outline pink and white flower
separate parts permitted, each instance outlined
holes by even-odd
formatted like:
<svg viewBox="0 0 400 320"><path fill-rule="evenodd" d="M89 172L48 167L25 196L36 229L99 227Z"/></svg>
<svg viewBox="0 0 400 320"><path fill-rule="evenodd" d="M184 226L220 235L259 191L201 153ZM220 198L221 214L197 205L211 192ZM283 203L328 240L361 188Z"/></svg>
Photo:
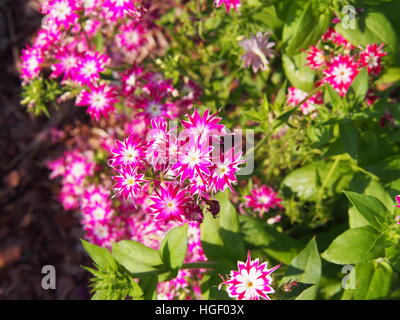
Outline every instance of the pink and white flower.
<svg viewBox="0 0 400 320"><path fill-rule="evenodd" d="M278 197L278 193L274 191L271 187L268 187L264 185L254 187L251 191L250 194L245 196L245 206L253 209L261 215L267 212L272 208L284 208L281 204L282 199Z"/></svg>
<svg viewBox="0 0 400 320"><path fill-rule="evenodd" d="M271 300L268 294L273 294L275 291L272 286L273 280L271 276L271 273L278 269L281 265L278 265L268 270L267 263L268 262L260 263L259 259L251 260L251 255L249 250L246 262L242 262L240 261L237 263L238 271L231 271L228 279L223 281L221 285L226 285L226 290L229 296L237 300L260 300L260 298L267 300Z"/></svg>
<svg viewBox="0 0 400 320"><path fill-rule="evenodd" d="M345 96L348 89L359 72L358 65L351 56L347 55L338 55L331 60L328 64L327 68L324 72L325 77L323 81L330 84L341 96Z"/></svg>
<svg viewBox="0 0 400 320"><path fill-rule="evenodd" d="M388 54L382 50L384 44L379 45L375 44L370 44L368 45L367 45L366 49L361 52L360 55L359 63L361 67L367 67L368 71L369 74L373 75L377 75L382 71L381 58Z"/></svg>
<svg viewBox="0 0 400 320"><path fill-rule="evenodd" d="M111 159L112 166L130 166L134 168L138 167L144 163L146 154L146 147L139 138L135 138L132 136L130 136L123 141L115 140L116 146L112 151L113 155Z"/></svg>
<svg viewBox="0 0 400 320"><path fill-rule="evenodd" d="M137 170L128 167L123 168L115 170L120 174L117 176L112 177L116 182L113 189L125 199L130 198L134 200L136 196L140 191L143 183L148 181L144 179L144 175L137 173Z"/></svg>
<svg viewBox="0 0 400 320"><path fill-rule="evenodd" d="M160 186L160 188L155 190L155 195L150 197L150 198L154 203L149 207L153 210L151 211L156 214L155 219L165 221L167 222L172 220L176 220L182 222L184 218L186 211L187 204L190 200L187 196L187 191L179 186L172 183L168 183L166 187Z"/></svg>
<svg viewBox="0 0 400 320"><path fill-rule="evenodd" d="M115 109L114 105L119 101L116 97L116 93L113 88L110 87L105 84L96 87L93 87L89 90L83 90L77 98L76 103L77 106L88 106L87 112L91 117L97 121L101 120L101 117L108 118L109 113L114 111Z"/></svg>
<svg viewBox="0 0 400 320"><path fill-rule="evenodd" d="M308 65L313 69L317 69L321 68L324 64L325 62L325 58L324 51L317 48L318 47L312 46L309 49L308 53L307 51L307 57Z"/></svg>

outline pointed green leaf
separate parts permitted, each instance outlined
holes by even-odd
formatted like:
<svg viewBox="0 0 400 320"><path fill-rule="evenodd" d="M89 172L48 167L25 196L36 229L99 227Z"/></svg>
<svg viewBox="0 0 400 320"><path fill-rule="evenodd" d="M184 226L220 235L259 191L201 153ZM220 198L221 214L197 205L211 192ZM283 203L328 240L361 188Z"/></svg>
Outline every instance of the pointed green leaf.
<svg viewBox="0 0 400 320"><path fill-rule="evenodd" d="M175 228L169 231L163 240L161 245L160 250L161 257L164 262L164 264L170 268L174 269L178 268L182 265L186 255L187 247L187 235L188 225L187 224Z"/></svg>
<svg viewBox="0 0 400 320"><path fill-rule="evenodd" d="M129 240L124 240L117 243L113 243L112 250L112 256L123 266L131 273L143 273L158 270L163 264L158 250L155 250L145 246L141 243Z"/></svg>
<svg viewBox="0 0 400 320"><path fill-rule="evenodd" d="M387 243L380 233L368 225L363 227L349 229L336 238L322 255L324 259L330 262L338 264L350 264L359 263L380 257L384 255L384 249Z"/></svg>

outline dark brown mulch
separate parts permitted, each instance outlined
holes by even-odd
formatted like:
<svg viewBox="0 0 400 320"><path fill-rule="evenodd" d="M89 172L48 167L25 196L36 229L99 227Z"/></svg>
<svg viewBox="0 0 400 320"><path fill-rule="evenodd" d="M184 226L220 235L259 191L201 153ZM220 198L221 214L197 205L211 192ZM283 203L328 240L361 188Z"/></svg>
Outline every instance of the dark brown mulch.
<svg viewBox="0 0 400 320"><path fill-rule="evenodd" d="M26 112L26 108L20 105L20 83L16 67L16 61L20 51L40 25L41 18L29 5L27 0L0 0L0 299L89 299L87 284L89 275L79 266L91 264L81 247L79 240L82 231L78 220L72 213L64 212L56 197L59 186L48 179L49 172L44 165L45 161L59 152L62 148L62 144L52 142L49 138L49 131L55 123L66 125L73 120L72 116L65 115L61 118L34 117ZM41 271L44 265L53 265L56 270L56 290L44 290L41 285L43 275Z"/></svg>

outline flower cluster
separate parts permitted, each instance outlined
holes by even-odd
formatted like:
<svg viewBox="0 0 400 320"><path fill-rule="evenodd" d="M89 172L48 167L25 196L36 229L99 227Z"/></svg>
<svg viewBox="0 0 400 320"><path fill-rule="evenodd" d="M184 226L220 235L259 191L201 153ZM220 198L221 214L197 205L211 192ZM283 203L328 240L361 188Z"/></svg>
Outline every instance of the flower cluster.
<svg viewBox="0 0 400 320"><path fill-rule="evenodd" d="M357 48L352 45L341 35L332 29L330 29L322 36L320 49L313 45L307 52L307 63L311 68L322 72L322 76L321 83L328 83L342 96L346 95L348 89L362 67L367 67L369 74L374 76L379 74L382 70L382 57L387 54L382 50L383 45L372 44L368 45L365 49L361 48Z"/></svg>
<svg viewBox="0 0 400 320"><path fill-rule="evenodd" d="M372 77L377 76L382 70L382 58L387 54L383 50L383 44L368 44L366 48L356 47L352 45L341 35L336 31L330 28L322 37L318 44L310 47L307 51L306 63L311 69L315 70L319 79L316 83L316 88L327 82L341 96L345 96L354 80L362 68L367 68L368 74ZM315 117L318 107L323 104L322 94L319 92L300 105L301 112L306 115L310 114ZM295 87L289 87L288 91L287 101L289 105L296 106L309 95L305 92ZM367 100L368 105L372 104L378 98L373 94L373 90L369 90Z"/></svg>
<svg viewBox="0 0 400 320"><path fill-rule="evenodd" d="M226 290L229 296L237 300L260 300L260 298L267 300L271 300L268 294L273 294L275 291L272 286L273 278L272 280L271 273L278 269L281 265L278 265L268 270L267 262L260 263L259 259L251 260L251 255L249 250L246 262L239 261L237 264L238 270L231 271L228 279L223 281L221 285L226 285Z"/></svg>
<svg viewBox="0 0 400 320"><path fill-rule="evenodd" d="M184 129L178 133L177 128L168 126L167 118L163 116L156 117L151 119L151 127L145 138L132 135L122 141L116 141L116 146L112 150L113 155L108 163L116 170L114 190L123 198L132 200L134 204L141 201L140 196L142 190L151 190L149 197L150 202L149 207L156 220L169 221L202 221L203 214L199 204L209 199L211 194L219 191L223 191L227 188L232 189L232 184L237 181L235 174L239 169L239 165L244 162L241 158L242 152L233 146L229 148L224 143L224 139L232 139L224 125L219 123L221 119L215 114L210 114L207 109L202 116L197 109L191 115L187 115L187 119L180 121Z"/></svg>
<svg viewBox="0 0 400 320"><path fill-rule="evenodd" d="M151 5L151 1L125 0L46 0L41 2L41 12L46 15L41 28L34 39L32 45L23 50L20 66L21 76L25 85L29 85L33 80L48 77L57 82L63 94L58 100L75 99L75 105L87 107L86 111L92 119L98 121L103 118L109 118L122 105L127 106L135 114L143 113L148 121L152 117L162 115L172 118L179 116L190 108L198 99L201 93L199 87L188 79L182 79L182 90L173 87L172 82L153 72L147 71L138 66L148 55L161 51L165 41L160 41L160 28L153 22L158 13Z"/></svg>
<svg viewBox="0 0 400 320"><path fill-rule="evenodd" d="M254 187L251 191L250 194L245 196L245 206L252 209L257 212L258 212L261 217L265 213L267 213L271 209L277 208L282 209L283 207L281 204L282 199L278 197L278 193L276 192L270 187L263 185Z"/></svg>

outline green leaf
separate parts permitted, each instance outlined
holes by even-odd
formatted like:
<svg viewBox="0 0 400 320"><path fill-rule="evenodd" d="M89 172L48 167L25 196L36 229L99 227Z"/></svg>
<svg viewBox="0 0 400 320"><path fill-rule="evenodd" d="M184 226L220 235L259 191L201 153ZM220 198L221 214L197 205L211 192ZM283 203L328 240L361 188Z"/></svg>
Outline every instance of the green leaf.
<svg viewBox="0 0 400 320"><path fill-rule="evenodd" d="M285 274L285 275L281 280L281 282L285 282L291 280L295 280L304 283L314 284L318 284L320 280L321 274L321 261L315 237L313 237L308 243L306 247L294 258L290 264L288 269Z"/></svg>
<svg viewBox="0 0 400 320"><path fill-rule="evenodd" d="M388 224L387 217L390 215L387 209L377 198L370 196L363 195L350 191L345 192L345 194L350 201L370 225L378 231L385 232L388 228Z"/></svg>
<svg viewBox="0 0 400 320"><path fill-rule="evenodd" d="M218 261L225 258L237 260L242 260L245 256L245 251L243 238L240 232L239 219L235 208L229 200L229 192L220 193L214 198L220 202L220 212L215 219L210 213L206 213L202 224L201 225L201 239L204 251L207 257L211 261ZM235 246L231 246L234 242Z"/></svg>
<svg viewBox="0 0 400 320"><path fill-rule="evenodd" d="M305 49L316 43L327 29L329 25L331 17L330 14L320 14L314 11L311 1L303 8L301 13L296 15L295 20L291 15L284 27L283 34L285 38L289 37L287 43L285 52L290 56L299 52L303 49Z"/></svg>
<svg viewBox="0 0 400 320"><path fill-rule="evenodd" d="M116 266L115 261L108 250L106 249L90 243L84 240L81 240L83 246L88 254L98 267L102 267L106 265L115 266Z"/></svg>
<svg viewBox="0 0 400 320"><path fill-rule="evenodd" d="M181 267L185 258L187 249L187 235L188 225L187 224L175 228L169 231L163 240L161 244L160 251L161 257L165 265L172 269L176 269Z"/></svg>
<svg viewBox="0 0 400 320"><path fill-rule="evenodd" d="M117 243L113 243L112 250L112 256L124 267L130 272L134 274L137 273L144 273L159 270L163 264L158 250L155 250L145 246L141 243L129 240L124 240Z"/></svg>
<svg viewBox="0 0 400 320"><path fill-rule="evenodd" d="M341 138L343 145L346 151L352 158L356 159L358 158L359 142L359 136L357 131L352 121L348 119L345 119L341 121L339 125Z"/></svg>
<svg viewBox="0 0 400 320"><path fill-rule="evenodd" d="M386 248L385 251L385 255L389 262L391 266L399 272L400 272L400 250L398 246L391 246L393 247Z"/></svg>
<svg viewBox="0 0 400 320"><path fill-rule="evenodd" d="M341 299L368 300L372 300L388 298L390 291L392 279L393 271L389 264L383 260L379 260L375 261L369 261L355 265L355 269L356 285L355 289L346 289Z"/></svg>
<svg viewBox="0 0 400 320"><path fill-rule="evenodd" d="M204 214L204 218L203 222L200 226L201 232L201 241L206 257L211 261L217 261L225 256L223 245L223 242L219 232L219 219L212 216L212 214L208 212Z"/></svg>
<svg viewBox="0 0 400 320"><path fill-rule="evenodd" d="M343 100L334 88L329 84L328 83L325 87L325 92L328 97L329 97L329 101L331 102L332 106L336 108L340 108L343 104Z"/></svg>
<svg viewBox="0 0 400 320"><path fill-rule="evenodd" d="M241 226L242 233L244 234L244 239L249 245L260 250L271 257L282 263L289 264L300 251L304 247L303 243L292 238L283 233L277 231L273 228L267 225L261 220L247 216L241 215L239 219Z"/></svg>
<svg viewBox="0 0 400 320"><path fill-rule="evenodd" d="M387 243L380 233L371 227L369 225L357 228L349 229L335 239L328 248L322 255L323 258L328 261L337 264L352 264L359 263L383 256L384 252L384 248Z"/></svg>
<svg viewBox="0 0 400 320"><path fill-rule="evenodd" d="M349 217L349 227L352 228L356 228L369 225L368 221L364 218L362 214L354 207L350 207L348 211Z"/></svg>
<svg viewBox="0 0 400 320"><path fill-rule="evenodd" d="M398 39L391 23L383 13L370 10L366 10L366 15L357 17L357 25L356 29L344 29L341 23L336 24L335 29L341 34L351 43L355 46L361 46L365 47L369 44L377 43L378 44L385 43L385 49L391 53L387 56L394 59L398 51Z"/></svg>
<svg viewBox="0 0 400 320"><path fill-rule="evenodd" d="M229 192L221 192L214 198L219 201L220 206L219 221L219 225L220 227L219 232L224 245L226 256L232 259L241 260L246 256L246 251L245 251L243 238L240 232L239 216L235 208L229 199Z"/></svg>
<svg viewBox="0 0 400 320"><path fill-rule="evenodd" d="M285 275L281 280L281 284L290 280L308 284L319 284L321 275L321 261L315 237L313 237L309 242L305 248L294 258L290 264L288 269L285 274ZM306 289L295 299L315 299L318 287L318 286Z"/></svg>
<svg viewBox="0 0 400 320"><path fill-rule="evenodd" d="M394 202L392 198L388 193L377 180L363 173L357 173L353 178L349 186L350 191L351 191L370 196L377 198L380 202L384 204L390 212L394 207Z"/></svg>
<svg viewBox="0 0 400 320"><path fill-rule="evenodd" d="M303 91L307 92L311 91L314 87L314 78L315 74L313 70L308 67L305 62L307 55L305 52L301 52L293 56L289 56L285 55L282 56L283 66L286 76L292 85L293 86Z"/></svg>
<svg viewBox="0 0 400 320"><path fill-rule="evenodd" d="M293 192L298 197L302 200L309 201L317 201L322 182L327 176L333 164L333 161L317 161L293 171L284 178L281 183L281 189L287 188ZM352 177L353 173L352 169L349 166L347 161L340 161L336 168L325 185L325 189L322 195L325 199L341 192L348 187L348 184Z"/></svg>
<svg viewBox="0 0 400 320"><path fill-rule="evenodd" d="M367 68L362 68L361 70L353 81L353 82L350 87L350 89L354 94L355 98L357 102L362 102L364 99L367 93L369 85L368 82L368 73Z"/></svg>

